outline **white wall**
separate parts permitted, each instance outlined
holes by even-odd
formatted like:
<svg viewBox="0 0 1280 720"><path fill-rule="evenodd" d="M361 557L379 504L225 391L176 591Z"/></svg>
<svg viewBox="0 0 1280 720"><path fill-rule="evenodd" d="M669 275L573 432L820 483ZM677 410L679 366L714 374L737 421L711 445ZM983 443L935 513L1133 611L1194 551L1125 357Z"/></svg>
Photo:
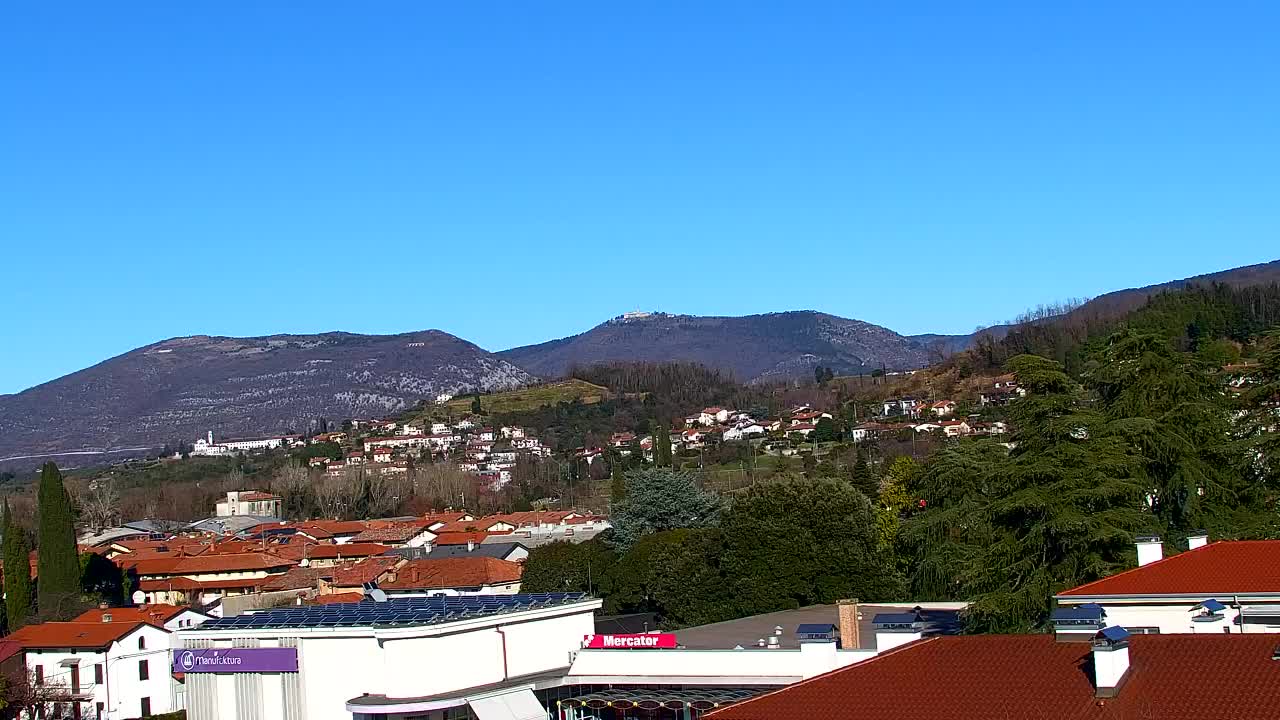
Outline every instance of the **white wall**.
<svg viewBox="0 0 1280 720"><path fill-rule="evenodd" d="M570 677L596 678L623 677L668 678L672 682L679 682L678 678L700 678L714 683L715 679L705 677L712 674L718 678L776 678L780 684L814 676L876 656L875 650L836 650L834 643L805 644L799 649L692 650L582 650L578 652L570 672Z"/></svg>
<svg viewBox="0 0 1280 720"><path fill-rule="evenodd" d="M1058 599L1061 606L1076 605L1086 602L1096 602L1104 607L1107 625L1119 625L1131 630L1135 628L1158 628L1160 634L1224 634L1224 626L1232 633L1242 632L1237 622L1239 611L1231 606L1232 596L1223 596L1216 599L1229 606L1222 612L1224 620L1216 622L1193 622L1193 618L1201 612L1192 610L1200 601L1190 599L1181 601L1171 600L1165 602L1123 603L1093 600L1067 601ZM1242 629L1247 633L1274 633L1278 629L1260 625L1248 624ZM1247 601L1242 604L1256 608L1266 605ZM1276 604L1276 614L1280 614L1280 604Z"/></svg>
<svg viewBox="0 0 1280 720"><path fill-rule="evenodd" d="M55 683L70 688L70 669L59 664L64 660L79 660L81 692L92 693L93 699L82 704L82 715L88 718L95 717L97 701L104 703L104 717L110 720L139 717L141 713L141 698L150 697L152 713L168 712L171 708L171 669L169 632L145 624L109 647L105 653L63 650L45 651L31 650L26 653L28 671L42 665L46 683ZM149 679L140 681L138 662L145 659L149 663ZM94 667L97 663L104 665L104 683L96 685ZM138 649L138 637L145 638L146 649Z"/></svg>

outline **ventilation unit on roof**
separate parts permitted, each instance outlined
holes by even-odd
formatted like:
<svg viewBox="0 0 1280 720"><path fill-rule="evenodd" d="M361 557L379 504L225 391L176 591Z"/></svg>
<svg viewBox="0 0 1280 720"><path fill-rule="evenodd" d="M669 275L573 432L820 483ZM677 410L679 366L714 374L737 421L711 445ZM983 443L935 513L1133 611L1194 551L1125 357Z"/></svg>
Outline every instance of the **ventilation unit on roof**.
<svg viewBox="0 0 1280 720"><path fill-rule="evenodd" d="M1092 640L1097 633L1105 627L1105 610L1099 605L1091 603L1076 607L1068 607L1055 609L1051 614L1051 622L1053 626L1056 640L1063 641L1086 642Z"/></svg>

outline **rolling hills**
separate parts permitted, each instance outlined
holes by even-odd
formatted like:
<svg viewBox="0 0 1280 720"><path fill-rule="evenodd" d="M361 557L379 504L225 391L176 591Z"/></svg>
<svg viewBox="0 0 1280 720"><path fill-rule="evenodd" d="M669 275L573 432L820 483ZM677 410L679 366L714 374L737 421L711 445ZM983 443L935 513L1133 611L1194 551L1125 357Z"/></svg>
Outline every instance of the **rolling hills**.
<svg viewBox="0 0 1280 720"><path fill-rule="evenodd" d="M640 313L615 318L579 335L499 352L499 356L541 377L560 377L573 366L608 361L689 361L732 372L739 381L750 382L810 376L815 366L830 367L838 374L914 368L925 365L930 360L926 345L871 323L810 311L797 311L735 317L712 317Z"/></svg>
<svg viewBox="0 0 1280 720"><path fill-rule="evenodd" d="M321 417L336 421L350 417L381 416L413 406L418 400L465 389L506 390L534 382L532 375L468 342L438 330L386 336L336 333L241 338L199 336L174 338L128 352L94 366L13 395L0 396L0 459L13 455L155 446L174 440L189 442L210 430L220 437L303 430Z"/></svg>

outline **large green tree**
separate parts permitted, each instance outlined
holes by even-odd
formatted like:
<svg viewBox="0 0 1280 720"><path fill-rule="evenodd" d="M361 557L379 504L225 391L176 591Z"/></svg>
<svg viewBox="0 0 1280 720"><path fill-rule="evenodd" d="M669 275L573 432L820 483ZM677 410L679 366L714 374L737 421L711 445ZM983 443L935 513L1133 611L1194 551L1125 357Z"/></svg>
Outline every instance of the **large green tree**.
<svg viewBox="0 0 1280 720"><path fill-rule="evenodd" d="M653 439L653 464L658 467L668 467L672 465L672 450L670 438L670 432L660 421L653 421L651 425L651 432Z"/></svg>
<svg viewBox="0 0 1280 720"><path fill-rule="evenodd" d="M903 591L902 579L893 569L892 554L880 544L875 510L869 498L837 479L794 479L756 485L731 505L720 524L724 547L719 563L740 614L745 615L829 602L853 596L865 600L896 600Z"/></svg>
<svg viewBox="0 0 1280 720"><path fill-rule="evenodd" d="M54 463L48 462L43 466L38 489L39 514L37 575L38 607L41 616L47 619L65 619L76 612L81 592L81 571L74 531L74 521L70 499L63 483L62 475Z"/></svg>
<svg viewBox="0 0 1280 720"><path fill-rule="evenodd" d="M1224 523L1211 521L1257 500L1249 496L1247 485L1239 482L1242 468L1233 453L1225 398L1218 380L1192 355L1175 351L1166 337L1153 333L1128 330L1112 335L1089 360L1083 379L1097 397L1099 408L1142 459L1150 506L1163 529L1177 534L1211 525L1219 531Z"/></svg>
<svg viewBox="0 0 1280 720"><path fill-rule="evenodd" d="M642 468L626 472L626 496L612 508L611 521L613 525L612 546L621 553L625 553L644 536L650 533L673 529L706 527L716 524L723 503L718 496L699 487L695 473L664 468Z"/></svg>
<svg viewBox="0 0 1280 720"><path fill-rule="evenodd" d="M4 580L3 587L5 599L6 621L9 631L15 630L23 625L31 614L31 599L32 589L29 565L30 546L28 542L25 529L13 521L8 501L5 500L3 510L3 558Z"/></svg>
<svg viewBox="0 0 1280 720"><path fill-rule="evenodd" d="M1277 428L1277 416L1280 412L1280 330L1274 330L1260 340L1257 366L1245 372L1248 382L1244 385L1239 404L1240 419L1238 430L1243 457L1248 459L1243 477L1248 481L1255 496L1273 498L1280 489L1280 432Z"/></svg>
<svg viewBox="0 0 1280 720"><path fill-rule="evenodd" d="M1026 355L1013 358L1008 365L1029 394L1010 406L1012 451L990 440L943 449L922 474L916 491L928 506L903 526L903 543L915 568L912 580L913 597L923 599L949 597L972 601L965 618L970 631L1028 631L1044 625L1054 593L1132 564L1133 537L1156 527L1145 507L1149 486L1143 457L1135 452L1125 424L1086 406L1080 389L1054 361Z"/></svg>
<svg viewBox="0 0 1280 720"><path fill-rule="evenodd" d="M597 595L606 595L610 590L608 574L610 569L617 561L617 555L598 538L581 543L555 542L533 548L524 563L521 585L522 592L585 592Z"/></svg>

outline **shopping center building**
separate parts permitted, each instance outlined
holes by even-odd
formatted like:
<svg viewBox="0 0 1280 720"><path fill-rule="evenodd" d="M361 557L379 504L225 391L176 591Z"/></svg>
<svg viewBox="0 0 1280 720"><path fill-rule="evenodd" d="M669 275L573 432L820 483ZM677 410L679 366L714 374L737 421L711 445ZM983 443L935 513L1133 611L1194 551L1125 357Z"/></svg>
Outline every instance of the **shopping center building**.
<svg viewBox="0 0 1280 720"><path fill-rule="evenodd" d="M602 601L571 593L389 599L375 591L370 598L356 603L288 607L217 619L180 633L172 664L185 678L188 716L192 720L526 720L554 717L569 720L624 717L635 708L654 718L690 719L716 708L874 657L880 650L922 637L941 628L938 617L954 618L955 612L849 605L803 608L684 630L677 634L597 635L595 614Z"/></svg>

